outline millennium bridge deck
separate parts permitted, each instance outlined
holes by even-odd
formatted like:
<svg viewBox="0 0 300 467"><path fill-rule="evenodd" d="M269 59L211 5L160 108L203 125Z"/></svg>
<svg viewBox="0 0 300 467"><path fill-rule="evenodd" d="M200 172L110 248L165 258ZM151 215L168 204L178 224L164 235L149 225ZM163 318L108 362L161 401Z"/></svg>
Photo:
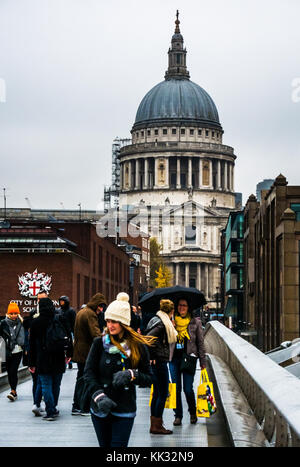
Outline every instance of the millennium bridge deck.
<svg viewBox="0 0 300 467"><path fill-rule="evenodd" d="M60 414L56 420L51 422L44 421L41 417L35 417L31 411L32 407L32 383L30 377L18 385L18 398L15 402L11 402L7 399L8 387L1 387L0 398L0 433L6 434L0 437L0 447L97 447L98 445L90 416L71 416L72 401L77 371L74 364L72 370L67 369L63 377L58 407ZM165 425L173 429L173 434L168 436L160 435L153 435L149 433L149 426L150 416L149 401L150 389L137 388L137 403L138 409L130 440L129 447L195 447L218 446L229 446L230 443L226 435L221 412L216 413L211 419L198 419L197 425L191 425L189 421L189 414L184 400L185 409L182 427L173 427L173 411L168 409L164 411ZM195 380L195 390L199 381L199 370L197 370Z"/></svg>
<svg viewBox="0 0 300 467"><path fill-rule="evenodd" d="M197 425L191 425L185 399L183 395L184 413L183 426L173 427L173 411L168 409L164 410L164 419L166 427L173 428L173 435L153 435L149 433L150 410L149 405L150 388L137 388L137 414L128 447L162 447L167 448L194 447L248 447L252 446L263 447L300 447L300 346L298 341L287 350L282 350L266 355L227 328L219 322L209 322L205 329L205 345L208 357L208 372L214 386L218 410L210 419L198 418ZM90 417L72 416L71 409L77 371L75 366L72 370L67 369L63 377L58 408L61 414L55 421L47 422L32 414L32 382L27 367L20 371L27 376L18 386L18 400L12 403L6 397L8 388L3 385L4 375L0 375L0 447L98 447L97 440ZM194 387L196 394L200 376L199 367L195 374ZM284 368L280 364L284 363L290 358L294 363Z"/></svg>

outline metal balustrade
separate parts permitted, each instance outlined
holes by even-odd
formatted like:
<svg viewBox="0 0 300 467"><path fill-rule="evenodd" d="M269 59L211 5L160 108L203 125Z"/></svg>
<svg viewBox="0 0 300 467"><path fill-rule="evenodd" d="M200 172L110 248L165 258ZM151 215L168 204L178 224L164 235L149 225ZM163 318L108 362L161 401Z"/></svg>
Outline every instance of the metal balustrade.
<svg viewBox="0 0 300 467"><path fill-rule="evenodd" d="M245 340L217 321L207 323L205 330L205 344L207 353L215 355L222 359L230 369L235 377L267 439L273 447L300 447L300 380L291 373L273 361L266 355Z"/></svg>

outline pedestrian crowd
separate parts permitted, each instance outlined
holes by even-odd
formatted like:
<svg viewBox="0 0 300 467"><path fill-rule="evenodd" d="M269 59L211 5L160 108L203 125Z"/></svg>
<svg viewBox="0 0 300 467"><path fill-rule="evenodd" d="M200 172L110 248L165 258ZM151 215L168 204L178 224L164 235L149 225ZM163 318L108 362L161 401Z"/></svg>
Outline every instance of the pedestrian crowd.
<svg viewBox="0 0 300 467"><path fill-rule="evenodd" d="M71 307L69 298L65 295L59 298L59 308L55 308L53 301L42 290L37 296L37 308L22 318L18 305L14 302L8 305L6 316L0 319L0 336L4 339L6 352L5 365L10 391L7 397L11 403L17 400L18 371L21 361L27 366L32 378L33 414L45 421L55 421L59 416L58 402L63 375L67 368L72 369L73 362L77 364L77 373L70 413L74 416L90 416L100 447L127 447L137 411L136 396L136 386L152 388L150 410L150 434L170 435L174 432L164 426L163 415L169 393L169 383L176 383L176 404L173 426L181 426L183 417L182 391L186 397L191 424L197 424L196 399L193 386L198 359L202 370L206 367L205 350L201 319L193 313L188 300L183 297L174 301L161 298L159 310L153 310L152 318L144 324L140 307L130 305L128 293L120 292L114 301L108 303L103 293L97 293L77 312Z"/></svg>

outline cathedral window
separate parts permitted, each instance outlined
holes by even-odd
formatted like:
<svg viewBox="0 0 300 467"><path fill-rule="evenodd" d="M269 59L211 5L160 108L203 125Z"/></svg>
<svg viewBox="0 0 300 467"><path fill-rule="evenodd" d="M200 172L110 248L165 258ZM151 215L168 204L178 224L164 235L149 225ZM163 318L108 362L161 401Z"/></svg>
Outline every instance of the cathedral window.
<svg viewBox="0 0 300 467"><path fill-rule="evenodd" d="M202 130L200 129L198 129L198 136L201 136L202 134Z"/></svg>
<svg viewBox="0 0 300 467"><path fill-rule="evenodd" d="M185 129L183 128L181 128L181 135L185 135Z"/></svg>
<svg viewBox="0 0 300 467"><path fill-rule="evenodd" d="M156 129L154 131L156 136L157 134L158 136L158 129Z"/></svg>
<svg viewBox="0 0 300 467"><path fill-rule="evenodd" d="M176 128L173 128L172 130L172 134L175 135L176 135Z"/></svg>
<svg viewBox="0 0 300 467"><path fill-rule="evenodd" d="M185 227L185 244L194 245L196 244L196 226L194 225L189 225Z"/></svg>
<svg viewBox="0 0 300 467"><path fill-rule="evenodd" d="M147 135L150 136L151 134L151 130L147 130Z"/></svg>
<svg viewBox="0 0 300 467"><path fill-rule="evenodd" d="M144 131L141 131L141 137L144 137Z"/></svg>
<svg viewBox="0 0 300 467"><path fill-rule="evenodd" d="M215 132L213 130L212 132L212 138L216 137L215 136Z"/></svg>
<svg viewBox="0 0 300 467"><path fill-rule="evenodd" d="M209 135L209 131L207 129L206 131L205 134L206 132L206 137L210 136Z"/></svg>
<svg viewBox="0 0 300 467"><path fill-rule="evenodd" d="M163 129L163 135L167 135L167 129Z"/></svg>
<svg viewBox="0 0 300 467"><path fill-rule="evenodd" d="M190 129L190 135L194 135L194 129Z"/></svg>

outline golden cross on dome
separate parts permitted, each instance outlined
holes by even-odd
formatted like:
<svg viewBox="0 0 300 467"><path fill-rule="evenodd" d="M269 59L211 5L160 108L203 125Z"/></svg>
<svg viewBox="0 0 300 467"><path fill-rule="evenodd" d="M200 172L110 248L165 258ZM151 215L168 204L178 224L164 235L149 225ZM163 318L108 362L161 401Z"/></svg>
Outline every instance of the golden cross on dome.
<svg viewBox="0 0 300 467"><path fill-rule="evenodd" d="M176 26L175 31L175 33L180 33L180 31L179 26L180 22L178 18L179 18L179 10L177 10L176 14L176 18L177 18L175 22Z"/></svg>

